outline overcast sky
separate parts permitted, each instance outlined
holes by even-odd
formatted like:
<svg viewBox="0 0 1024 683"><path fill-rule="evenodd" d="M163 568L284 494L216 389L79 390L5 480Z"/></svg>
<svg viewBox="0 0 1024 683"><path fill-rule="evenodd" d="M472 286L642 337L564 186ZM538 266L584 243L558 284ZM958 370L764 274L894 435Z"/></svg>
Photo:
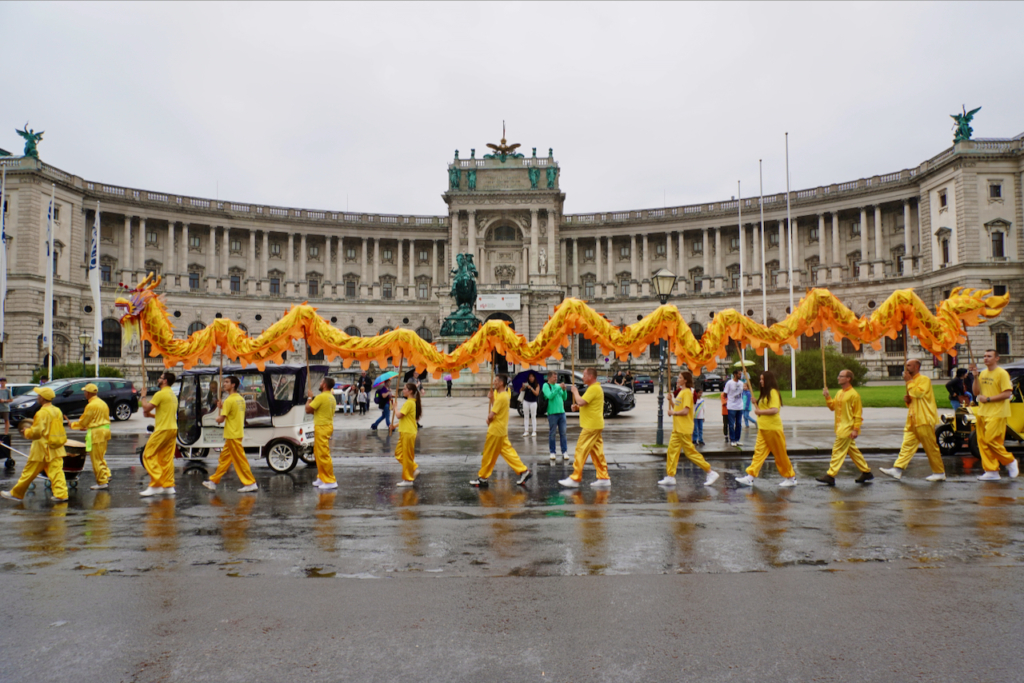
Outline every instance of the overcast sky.
<svg viewBox="0 0 1024 683"><path fill-rule="evenodd" d="M569 213L653 207L729 199L742 179L744 195L756 194L758 159L764 158L765 193L785 190L784 133L789 132L793 190L914 167L951 144L952 112L983 106L974 123L975 137L1011 137L1024 131L1024 5L1017 3L924 4L553 4L219 4L209 3L65 4L0 2L4 67L0 81L0 147L20 155L24 143L13 131L26 123L47 133L39 148L42 160L90 180L171 193L304 208L392 213L445 214L446 166L457 147L463 157L500 139L502 119L508 122L508 139L544 155L553 146Z"/></svg>

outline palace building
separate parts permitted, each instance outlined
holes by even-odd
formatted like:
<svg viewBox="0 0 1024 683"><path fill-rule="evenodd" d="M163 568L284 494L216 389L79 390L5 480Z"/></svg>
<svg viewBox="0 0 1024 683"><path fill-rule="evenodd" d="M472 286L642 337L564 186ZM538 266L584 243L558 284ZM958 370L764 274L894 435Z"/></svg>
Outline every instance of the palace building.
<svg viewBox="0 0 1024 683"><path fill-rule="evenodd" d="M717 200L686 206L565 215L559 184L563 170L551 153L524 155L502 142L491 155L455 157L448 167L446 210L430 216L362 213L239 203L116 186L82 178L31 157L0 158L7 171L6 215L9 283L2 357L10 381L24 381L47 360L42 338L46 257L45 232L51 185L55 187L54 364L92 357L96 350L80 344L84 334L94 337L92 303L86 272L91 227L100 202L104 346L98 351L102 363L121 367L129 378L139 379L139 350L122 343L114 305L118 282L137 283L148 271L161 274L167 307L182 337L221 317L233 318L254 335L279 318L290 304L309 300L330 323L352 335L369 336L397 326L415 329L425 340L436 341L444 318L454 309L449 289L455 254L470 253L479 272L480 318L501 317L529 339L536 335L557 303L569 296L585 299L616 324L631 324L659 305L648 278L661 267L681 276L672 298L698 336L718 310L740 307L740 288L745 292L744 314L762 320L761 289L767 289L767 323L785 318L789 304L787 236L792 235L793 281L797 298L810 286L827 287L858 314L868 314L895 289L912 288L933 308L954 287L992 288L1012 295L1003 316L970 331L974 353L992 346L1008 360L1024 355L1024 337L1014 329L1024 310L1024 200L1022 188L1024 137L962 141L912 168L790 193L792 228L787 230L787 195L764 196L762 208L757 198ZM899 375L904 354L903 339L887 340L881 350L842 348L866 362L874 378ZM582 363L608 365L598 349L581 337L576 356ZM933 376L944 376L955 360L935 359ZM656 356L631 361L634 370L654 369ZM804 337L803 348L818 348L822 340ZM912 339L910 355L921 353Z"/></svg>

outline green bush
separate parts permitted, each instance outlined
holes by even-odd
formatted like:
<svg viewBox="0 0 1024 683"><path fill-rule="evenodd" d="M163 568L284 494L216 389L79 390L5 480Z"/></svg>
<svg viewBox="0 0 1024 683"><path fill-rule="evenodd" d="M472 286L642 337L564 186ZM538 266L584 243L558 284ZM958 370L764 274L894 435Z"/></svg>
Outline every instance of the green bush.
<svg viewBox="0 0 1024 683"><path fill-rule="evenodd" d="M95 365L91 364L84 365L81 363L67 363L69 364L58 365L53 367L53 375L51 380L87 377L94 377ZM123 378L122 372L117 368L109 366L99 365L99 377L108 377ZM32 379L32 383L38 383L40 378L47 373L47 368L39 368L33 372Z"/></svg>
<svg viewBox="0 0 1024 683"><path fill-rule="evenodd" d="M836 379L840 370L847 369L853 373L853 386L859 386L863 384L868 371L867 367L857 359L841 354L829 345L825 350L826 372L830 386L838 386ZM797 389L822 389L822 367L820 350L797 351L796 358ZM769 370L775 374L781 390L790 390L791 367L790 356L776 354L770 350L765 350L769 357ZM750 366L752 383L756 392L757 386L755 375L763 367L763 357L748 351L747 360L755 360L756 366ZM730 371L734 362L739 362L739 356L735 354L730 359Z"/></svg>

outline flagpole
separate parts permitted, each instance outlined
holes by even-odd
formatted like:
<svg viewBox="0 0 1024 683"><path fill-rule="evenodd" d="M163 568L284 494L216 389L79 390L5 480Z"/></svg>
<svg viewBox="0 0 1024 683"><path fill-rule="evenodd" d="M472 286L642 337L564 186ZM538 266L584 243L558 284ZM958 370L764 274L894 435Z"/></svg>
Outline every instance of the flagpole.
<svg viewBox="0 0 1024 683"><path fill-rule="evenodd" d="M55 184L51 182L51 200L48 213L47 234L46 296L44 323L44 334L46 335L48 359L47 382L53 381L52 371L53 361L53 280L54 276L53 261L53 213L55 209Z"/></svg>
<svg viewBox="0 0 1024 683"><path fill-rule="evenodd" d="M762 305L763 323L767 328L768 324L767 303L767 289L770 279L766 266L765 247L764 213L763 190L763 167L762 160L759 159L759 176L760 192L759 205L760 209L761 255L762 279ZM769 357L767 348L763 350L764 368L766 372L769 368Z"/></svg>
<svg viewBox="0 0 1024 683"><path fill-rule="evenodd" d="M94 323L95 359L95 376L99 377L99 367L100 363L99 352L103 342L102 337L102 315L100 289L99 254L99 246L101 226L100 201L97 201L92 237L93 243L91 249L91 261L90 266L95 272L90 272L90 284L93 291Z"/></svg>
<svg viewBox="0 0 1024 683"><path fill-rule="evenodd" d="M745 317L744 288L745 290L744 270L745 240L745 231L742 219L742 202L741 181L737 180L737 197L739 232L739 275L740 297L740 315ZM744 375L748 374L746 370L745 359L745 349L741 340L740 345L740 353L741 369Z"/></svg>
<svg viewBox="0 0 1024 683"><path fill-rule="evenodd" d="M788 145L788 131L785 135L786 147L786 167L787 207L787 228L788 232L787 247L788 274L789 294L789 309L791 313L795 310L794 303L793 276L793 235L791 213L790 190L790 179ZM794 399L796 396L796 366L795 357L797 349L791 345L791 394Z"/></svg>
<svg viewBox="0 0 1024 683"><path fill-rule="evenodd" d="M5 339L5 321L7 286L7 256L6 245L7 241L5 220L6 210L6 166L3 166L0 182L0 344ZM6 365L5 358L0 358L2 362Z"/></svg>

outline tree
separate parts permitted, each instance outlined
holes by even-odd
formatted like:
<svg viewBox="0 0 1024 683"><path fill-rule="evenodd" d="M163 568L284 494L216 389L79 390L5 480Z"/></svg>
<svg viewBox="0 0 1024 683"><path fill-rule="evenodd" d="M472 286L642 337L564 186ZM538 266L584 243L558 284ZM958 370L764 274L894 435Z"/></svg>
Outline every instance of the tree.
<svg viewBox="0 0 1024 683"><path fill-rule="evenodd" d="M829 344L825 350L826 375L831 386L838 387L837 376L841 370L846 369L853 373L853 386L859 386L863 384L868 371L867 367L857 359L842 354ZM822 389L822 367L820 350L797 351L796 358L797 389ZM770 350L766 349L769 359L769 370L775 374L780 390L789 390L791 374L790 355L777 355ZM758 387L757 376L763 367L763 358L749 350L746 358L755 362L755 366L748 366L751 376L752 385L756 393ZM739 356L735 355L730 358L730 371L735 362L739 361Z"/></svg>

